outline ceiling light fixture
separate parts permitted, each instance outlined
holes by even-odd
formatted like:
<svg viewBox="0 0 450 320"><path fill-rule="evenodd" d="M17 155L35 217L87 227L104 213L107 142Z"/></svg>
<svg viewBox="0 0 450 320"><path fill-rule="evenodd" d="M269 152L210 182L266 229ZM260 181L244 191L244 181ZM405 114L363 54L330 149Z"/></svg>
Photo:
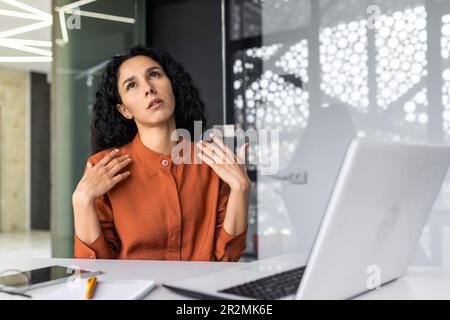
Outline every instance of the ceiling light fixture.
<svg viewBox="0 0 450 320"><path fill-rule="evenodd" d="M61 9L58 13L59 16L60 26L61 27L62 41L63 44L68 43L69 39L68 38L68 33L66 25L64 11L62 10ZM57 39L55 40L59 43L61 43L61 41L57 41L60 40L61 40L61 39Z"/></svg>
<svg viewBox="0 0 450 320"><path fill-rule="evenodd" d="M0 0L0 2L2 2L10 5L28 12L40 17L41 17L41 20L51 21L52 20L52 16L51 14L31 6L23 3L16 0Z"/></svg>
<svg viewBox="0 0 450 320"><path fill-rule="evenodd" d="M38 20L40 21L45 20L42 16L30 13L28 13L16 11L1 9L0 10L0 15L3 16L7 16L19 18L34 20Z"/></svg>
<svg viewBox="0 0 450 320"><path fill-rule="evenodd" d="M0 38L0 46L2 47L6 47L26 52L33 53L44 56L48 56L50 57L52 56L52 52L48 50L40 49L20 44L5 40Z"/></svg>
<svg viewBox="0 0 450 320"><path fill-rule="evenodd" d="M0 2L10 5L24 11L17 11L0 9L0 16L7 16L21 19L25 19L39 21L22 27L18 27L0 32L0 47L6 47L24 52L37 54L39 56L15 57L0 57L0 62L8 62L12 63L23 62L48 62L52 61L52 51L34 47L46 47L51 48L51 41L45 41L11 38L10 37L45 28L51 26L53 18L51 14L16 0L0 0Z"/></svg>
<svg viewBox="0 0 450 320"><path fill-rule="evenodd" d="M37 56L22 56L24 57L16 56L7 57L9 56L2 56L4 57L0 57L0 63L11 63L30 62L50 62L52 61L52 57Z"/></svg>
<svg viewBox="0 0 450 320"><path fill-rule="evenodd" d="M69 14L99 19L118 22L134 24L136 20L133 18L124 17L94 12L80 10L79 8L84 5L97 1L98 0L80 0L61 7L55 7L55 11L57 11L59 15L59 19L61 31L62 39L56 39L56 42L61 45L65 44L69 41L67 28L65 18L65 13Z"/></svg>
<svg viewBox="0 0 450 320"><path fill-rule="evenodd" d="M52 42L50 41L30 40L26 39L10 38L0 38L0 41L17 44L28 45L26 46L42 47L46 47L51 48L52 46Z"/></svg>
<svg viewBox="0 0 450 320"><path fill-rule="evenodd" d="M9 30L1 32L0 33L0 38L4 38L9 37L15 35L21 34L32 31L41 29L52 25L52 21L42 21L40 22L25 26L16 28Z"/></svg>
<svg viewBox="0 0 450 320"><path fill-rule="evenodd" d="M134 24L136 19L132 18L124 17L112 15L93 12L80 10L68 9L70 10L62 10L66 13L83 16L89 17L106 20L125 23ZM60 9L56 11L61 11L61 7Z"/></svg>
<svg viewBox="0 0 450 320"><path fill-rule="evenodd" d="M35 54L40 56L20 57L0 57L0 62L47 62L52 61L52 51L38 48L35 47L44 47L51 48L52 44L51 41L45 41L11 38L10 37L41 29L51 26L53 18L51 14L16 0L0 0L0 2L5 3L24 11L19 11L0 9L0 16L7 16L22 19L34 20L38 22L4 31L0 32L0 46ZM125 23L133 24L137 21L133 18L112 15L95 12L78 10L80 7L98 0L79 0L60 7L54 7L58 14L61 31L62 39L56 39L56 43L61 44L68 43L69 39L66 23L65 14L70 14L111 21Z"/></svg>
<svg viewBox="0 0 450 320"><path fill-rule="evenodd" d="M75 8L80 7L89 3L91 3L96 1L98 0L79 0L81 1L76 1L72 3L63 6L60 8L64 11L70 10Z"/></svg>

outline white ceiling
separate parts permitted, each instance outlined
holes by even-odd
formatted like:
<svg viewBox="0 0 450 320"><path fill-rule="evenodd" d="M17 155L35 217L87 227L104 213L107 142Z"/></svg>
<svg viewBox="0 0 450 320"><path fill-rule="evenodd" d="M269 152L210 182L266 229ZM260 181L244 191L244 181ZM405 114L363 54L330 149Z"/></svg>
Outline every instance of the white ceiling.
<svg viewBox="0 0 450 320"><path fill-rule="evenodd" d="M15 69L38 72L49 74L51 67L51 62L17 62L11 63L0 62L0 68L4 68ZM39 22L39 21L7 16L0 16L0 32L28 25ZM30 40L51 41L51 26L49 26L41 29L12 36L10 37ZM49 13L51 13L51 0L18 0L21 2L28 5ZM0 46L0 57L7 56L36 56L35 54ZM0 9L6 10L23 12L27 13L26 11L0 1ZM51 48L40 47L39 49L51 50Z"/></svg>

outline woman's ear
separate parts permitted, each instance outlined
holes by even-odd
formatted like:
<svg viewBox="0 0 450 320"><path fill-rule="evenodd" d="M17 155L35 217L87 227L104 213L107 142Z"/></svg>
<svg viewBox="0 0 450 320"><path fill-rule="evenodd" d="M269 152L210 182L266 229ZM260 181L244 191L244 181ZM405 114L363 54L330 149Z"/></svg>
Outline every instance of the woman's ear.
<svg viewBox="0 0 450 320"><path fill-rule="evenodd" d="M131 113L128 110L123 104L117 104L117 109L125 118L129 120L133 119L133 117Z"/></svg>

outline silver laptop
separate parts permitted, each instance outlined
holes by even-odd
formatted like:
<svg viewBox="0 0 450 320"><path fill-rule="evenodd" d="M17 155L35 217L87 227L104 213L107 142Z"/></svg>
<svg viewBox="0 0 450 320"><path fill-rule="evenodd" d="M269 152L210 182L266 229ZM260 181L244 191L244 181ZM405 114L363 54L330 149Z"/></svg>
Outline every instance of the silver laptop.
<svg viewBox="0 0 450 320"><path fill-rule="evenodd" d="M354 139L349 146L308 260L294 253L257 261L219 271L164 284L164 286L180 293L200 298L243 299L341 299L351 298L402 276L410 263L415 252L420 236L447 172L450 162L450 147L440 146L394 144Z"/></svg>

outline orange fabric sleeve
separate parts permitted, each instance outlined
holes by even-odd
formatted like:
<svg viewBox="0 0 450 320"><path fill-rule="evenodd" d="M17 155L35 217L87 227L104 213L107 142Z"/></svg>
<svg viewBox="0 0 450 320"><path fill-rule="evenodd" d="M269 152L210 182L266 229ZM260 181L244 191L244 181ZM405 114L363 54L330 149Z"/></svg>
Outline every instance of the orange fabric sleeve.
<svg viewBox="0 0 450 320"><path fill-rule="evenodd" d="M223 223L226 213L229 195L231 190L227 184L221 180L220 185L218 204L218 217L216 226L215 243L215 255L216 261L231 261L235 262L239 260L246 247L247 228L240 234L233 236L228 233L223 226Z"/></svg>
<svg viewBox="0 0 450 320"><path fill-rule="evenodd" d="M113 212L107 195L105 195L96 199L95 204L97 214L100 224L102 232L96 240L89 244L86 244L75 235L74 258L107 259L113 259L117 258L120 248L120 240L117 235L114 227Z"/></svg>

